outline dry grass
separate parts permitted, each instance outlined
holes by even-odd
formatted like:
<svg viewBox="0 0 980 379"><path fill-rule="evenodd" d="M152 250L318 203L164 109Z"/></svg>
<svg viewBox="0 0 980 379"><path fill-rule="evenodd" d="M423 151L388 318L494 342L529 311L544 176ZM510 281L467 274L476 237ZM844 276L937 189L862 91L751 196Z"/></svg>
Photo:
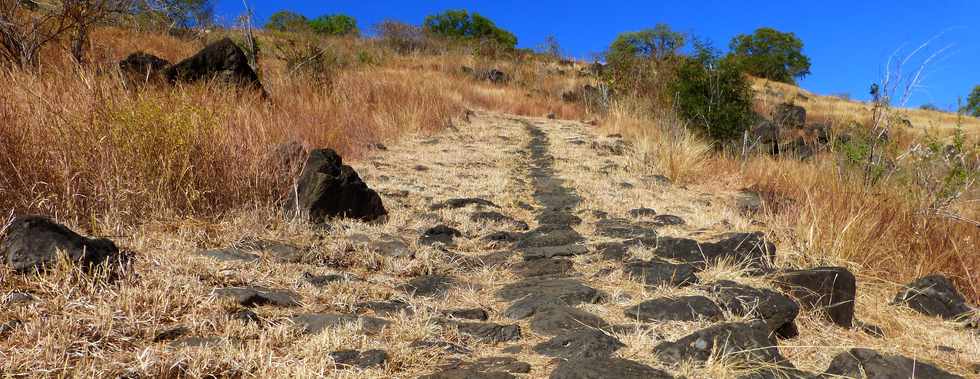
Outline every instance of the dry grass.
<svg viewBox="0 0 980 379"><path fill-rule="evenodd" d="M500 86L478 83L457 74L463 57L450 54L423 58L381 57L384 50L365 40L322 41L341 54L364 52L379 56L377 64L346 64L335 72L329 87L320 86L303 76L289 75L282 62L266 56L261 75L272 100L267 102L251 93L240 93L216 84L183 85L176 88L153 86L137 91L129 90L114 72L113 63L135 50L145 50L175 61L192 53L200 44L152 34L131 34L108 28L98 32L92 55L103 60L84 70L69 64L47 65L42 76L16 72L0 72L0 145L4 153L0 169L0 209L15 209L18 213L35 212L75 220L112 219L120 222L150 216L215 215L250 204L263 204L275 201L292 174L289 170L270 170L277 144L297 140L309 148L331 147L350 159L360 156L370 143L394 141L406 135L429 133L449 126L469 108L488 109L517 114L542 115L553 112L568 119L581 115L579 106L560 103L556 92L533 93L521 85ZM551 82L510 61L506 67L522 73L516 79L534 86Z"/></svg>

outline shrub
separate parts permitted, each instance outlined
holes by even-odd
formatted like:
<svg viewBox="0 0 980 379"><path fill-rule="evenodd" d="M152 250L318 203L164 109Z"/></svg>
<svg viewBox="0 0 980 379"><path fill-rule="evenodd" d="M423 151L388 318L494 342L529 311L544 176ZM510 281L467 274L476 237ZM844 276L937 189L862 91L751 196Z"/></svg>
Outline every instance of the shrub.
<svg viewBox="0 0 980 379"><path fill-rule="evenodd" d="M743 71L754 76L776 81L793 84L796 79L801 79L810 73L810 59L802 53L803 43L794 33L784 33L771 28L760 28L750 35L739 35L733 38L730 45L731 51L726 59L730 60Z"/></svg>
<svg viewBox="0 0 980 379"><path fill-rule="evenodd" d="M980 85L976 85L972 91L967 100L967 105L963 108L963 112L969 115L976 117L980 117Z"/></svg>
<svg viewBox="0 0 980 379"><path fill-rule="evenodd" d="M677 77L672 83L672 89L675 105L682 116L709 138L718 141L730 140L741 135L753 118L752 107L752 95L748 81L730 61L718 59L718 55L706 44L696 43L696 55L682 59L677 69Z"/></svg>
<svg viewBox="0 0 980 379"><path fill-rule="evenodd" d="M378 38L386 45L397 52L403 54L422 51L426 48L427 43L424 32L420 27L392 20L385 20L375 26Z"/></svg>
<svg viewBox="0 0 980 379"><path fill-rule="evenodd" d="M936 111L941 111L938 107L933 104L924 104L919 107L921 110Z"/></svg>
<svg viewBox="0 0 980 379"><path fill-rule="evenodd" d="M451 10L426 17L423 27L426 33L451 39L472 42L490 42L508 49L514 49L517 44L517 37L512 33L496 26L494 22L475 12L471 14L464 10Z"/></svg>
<svg viewBox="0 0 980 379"><path fill-rule="evenodd" d="M317 34L334 36L357 35L358 31L356 21L353 17L341 14L325 15L313 19L309 22L311 29Z"/></svg>
<svg viewBox="0 0 980 379"><path fill-rule="evenodd" d="M310 21L303 15L289 11L281 10L271 15L265 25L266 29L274 30L284 32L301 32L310 30Z"/></svg>
<svg viewBox="0 0 980 379"><path fill-rule="evenodd" d="M678 56L678 52L686 42L686 38L682 33L674 32L666 24L658 24L655 28L620 34L611 45L605 55L609 67L610 79L617 89L624 92L642 94L646 96L654 96L658 95L662 86L671 76L671 70Z"/></svg>

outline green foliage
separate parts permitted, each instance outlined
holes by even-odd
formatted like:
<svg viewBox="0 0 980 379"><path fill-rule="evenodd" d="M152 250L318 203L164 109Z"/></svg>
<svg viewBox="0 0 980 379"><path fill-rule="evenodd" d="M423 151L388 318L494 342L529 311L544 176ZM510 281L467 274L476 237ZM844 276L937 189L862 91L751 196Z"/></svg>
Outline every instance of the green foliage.
<svg viewBox="0 0 980 379"><path fill-rule="evenodd" d="M936 111L941 111L938 107L933 104L924 104L919 107L921 110Z"/></svg>
<svg viewBox="0 0 980 379"><path fill-rule="evenodd" d="M312 19L309 23L312 30L317 34L334 36L357 35L358 31L356 21L353 17L341 14L325 15Z"/></svg>
<svg viewBox="0 0 980 379"><path fill-rule="evenodd" d="M676 77L672 84L675 105L682 116L709 138L719 141L727 141L741 136L753 118L752 105L752 93L748 82L741 72L727 60L720 60L717 53L706 43L695 41L696 52L692 57L683 57L677 68Z"/></svg>
<svg viewBox="0 0 980 379"><path fill-rule="evenodd" d="M517 44L517 37L512 33L496 26L494 22L475 12L470 13L465 10L450 10L438 14L427 16L423 25L425 32L434 35L456 40L483 42L490 42L508 49L514 49Z"/></svg>
<svg viewBox="0 0 980 379"><path fill-rule="evenodd" d="M802 53L803 43L794 33L784 33L771 28L760 28L750 35L739 35L733 38L730 45L731 51L726 59L748 74L775 81L794 84L796 79L801 79L810 73L810 59Z"/></svg>
<svg viewBox="0 0 980 379"><path fill-rule="evenodd" d="M143 24L156 24L166 29L186 29L194 27L203 27L213 24L214 18L214 0L146 0L135 2L133 10L139 22Z"/></svg>
<svg viewBox="0 0 980 379"><path fill-rule="evenodd" d="M265 25L266 29L284 32L300 32L310 30L309 20L304 16L300 14L285 10L281 10L271 15Z"/></svg>
<svg viewBox="0 0 980 379"><path fill-rule="evenodd" d="M980 171L972 168L971 159L975 160L977 155L969 153L962 127L960 124L956 129L951 141L944 143L932 136L927 136L924 150L915 156L910 172L915 174L917 184L923 189L928 196L930 207L937 209L946 208L968 191L980 175Z"/></svg>
<svg viewBox="0 0 980 379"><path fill-rule="evenodd" d="M967 105L963 108L963 112L974 117L980 117L980 85L976 85L973 89L967 100Z"/></svg>
<svg viewBox="0 0 980 379"><path fill-rule="evenodd" d="M659 92L664 82L670 78L672 66L676 63L679 51L686 44L686 38L684 34L672 31L666 24L658 24L654 28L619 34L604 55L609 66L610 78L613 84L618 90L629 93L641 93L645 95L655 96Z"/></svg>

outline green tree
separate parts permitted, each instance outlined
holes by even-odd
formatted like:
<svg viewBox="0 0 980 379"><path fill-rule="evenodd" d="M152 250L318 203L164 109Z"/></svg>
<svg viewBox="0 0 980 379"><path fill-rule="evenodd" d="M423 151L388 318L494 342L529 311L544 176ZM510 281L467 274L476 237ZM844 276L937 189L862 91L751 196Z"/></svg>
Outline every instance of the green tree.
<svg viewBox="0 0 980 379"><path fill-rule="evenodd" d="M973 89L971 93L968 97L966 106L963 108L963 112L967 114L971 115L975 117L980 117L980 85L976 85Z"/></svg>
<svg viewBox="0 0 980 379"><path fill-rule="evenodd" d="M318 34L335 36L354 35L358 34L356 20L351 16L340 14L324 15L311 20L309 24L313 31Z"/></svg>
<svg viewBox="0 0 980 379"><path fill-rule="evenodd" d="M680 50L686 44L686 36L682 33L673 31L666 24L659 24L652 28L634 32L628 32L618 35L605 54L606 61L609 66L609 75L615 87L619 90L631 93L643 93L647 95L655 95L662 89L662 85L671 77L671 70L676 62Z"/></svg>
<svg viewBox="0 0 980 379"><path fill-rule="evenodd" d="M430 34L457 40L478 41L490 41L512 50L517 44L517 37L512 33L496 26L494 22L475 12L471 14L465 10L450 10L438 14L427 16L423 25L424 30Z"/></svg>
<svg viewBox="0 0 980 379"><path fill-rule="evenodd" d="M728 60L719 59L717 52L706 43L695 41L695 54L689 57L683 57L677 69L676 78L672 83L675 105L682 116L705 135L712 139L722 141L730 140L741 136L752 119L752 93L747 80L737 67Z"/></svg>
<svg viewBox="0 0 980 379"><path fill-rule="evenodd" d="M135 2L135 13L146 22L162 22L170 29L185 29L195 27L203 27L210 26L214 21L214 0L144 0Z"/></svg>
<svg viewBox="0 0 980 379"><path fill-rule="evenodd" d="M727 58L741 70L751 75L780 82L794 84L796 79L801 79L810 73L810 59L802 53L803 43L794 33L784 33L774 29L765 27L757 29L752 35L739 35L733 38L730 45L731 51Z"/></svg>
<svg viewBox="0 0 980 379"><path fill-rule="evenodd" d="M305 31L310 29L309 20L303 15L293 12L285 10L280 10L270 16L265 25L265 29L275 30L285 32L298 32Z"/></svg>

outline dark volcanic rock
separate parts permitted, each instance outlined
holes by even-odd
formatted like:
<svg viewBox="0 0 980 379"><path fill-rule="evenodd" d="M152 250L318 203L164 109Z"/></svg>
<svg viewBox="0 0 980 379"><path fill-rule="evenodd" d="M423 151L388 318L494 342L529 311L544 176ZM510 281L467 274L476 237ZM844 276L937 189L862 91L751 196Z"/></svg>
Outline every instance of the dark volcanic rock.
<svg viewBox="0 0 980 379"><path fill-rule="evenodd" d="M264 256L280 262L291 263L300 263L306 258L307 250L290 244L274 241L256 240L242 242L227 248L215 249L203 251L199 254L221 261L252 261L257 260Z"/></svg>
<svg viewBox="0 0 980 379"><path fill-rule="evenodd" d="M951 281L940 275L931 275L916 280L909 284L897 294L894 303L899 304L904 304L920 313L930 316L938 316L948 320L957 319L969 314L971 310L964 297L960 294Z"/></svg>
<svg viewBox="0 0 980 379"><path fill-rule="evenodd" d="M231 287L212 290L212 295L218 297L227 297L234 298L239 305L247 307L270 305L284 307L292 307L299 306L300 295L292 291L280 289L271 289L263 287Z"/></svg>
<svg viewBox="0 0 980 379"><path fill-rule="evenodd" d="M524 230L528 230L528 224L522 221L519 221L511 217L495 211L479 211L474 213L470 216L470 220L474 222L483 222L498 223L513 224L519 229Z"/></svg>
<svg viewBox="0 0 980 379"><path fill-rule="evenodd" d="M812 269L785 271L780 273L774 281L776 285L800 301L802 306L808 309L819 309L832 321L836 324L846 328L851 328L854 315L856 288L856 280L853 274L845 268L837 267L821 267Z"/></svg>
<svg viewBox="0 0 980 379"><path fill-rule="evenodd" d="M714 355L745 362L758 362L792 367L785 357L781 355L765 324L756 322L754 323L727 323L715 325L686 336L674 342L665 342L657 345L654 349L661 361L673 364L687 360L692 360L698 362L706 362Z"/></svg>
<svg viewBox="0 0 980 379"><path fill-rule="evenodd" d="M553 210L547 210L538 215L537 220L540 225L563 225L574 226L582 223L582 219L579 217L565 211Z"/></svg>
<svg viewBox="0 0 980 379"><path fill-rule="evenodd" d="M781 130L800 129L805 126L806 118L806 109L800 106L788 103L783 103L776 106L771 113L774 124Z"/></svg>
<svg viewBox="0 0 980 379"><path fill-rule="evenodd" d="M653 259L646 261L632 261L627 263L624 267L624 271L632 280L644 283L649 286L659 286L663 285L678 286L684 286L693 284L698 282L694 266L687 264L675 264L658 259Z"/></svg>
<svg viewBox="0 0 980 379"><path fill-rule="evenodd" d="M411 343L409 347L420 349L439 349L452 354L467 354L471 352L470 350L462 346L448 342L439 340L418 340Z"/></svg>
<svg viewBox="0 0 980 379"><path fill-rule="evenodd" d="M439 203L434 204L430 206L430 210L438 210L447 208L450 209L456 209L465 207L471 205L483 206L487 207L498 208L500 207L488 200L480 198L452 198Z"/></svg>
<svg viewBox="0 0 980 379"><path fill-rule="evenodd" d="M357 280L359 279L347 273L341 274L316 275L305 271L302 276L303 280L316 287L321 287L338 282L347 282Z"/></svg>
<svg viewBox="0 0 980 379"><path fill-rule="evenodd" d="M687 296L676 298L663 298L648 300L625 310L626 317L642 321L691 321L702 320L719 321L724 319L722 310L708 298L701 296Z"/></svg>
<svg viewBox="0 0 980 379"><path fill-rule="evenodd" d="M493 372L516 373L525 374L531 372L531 365L511 357L486 357L473 362L466 362L460 361L453 364L446 369L465 369L474 370L480 372Z"/></svg>
<svg viewBox="0 0 980 379"><path fill-rule="evenodd" d="M530 326L532 330L538 333L548 335L556 335L570 331L586 328L604 328L609 325L602 319L597 316L590 313L573 307L560 305L552 305L539 308L532 316L530 320Z"/></svg>
<svg viewBox="0 0 980 379"><path fill-rule="evenodd" d="M637 209L632 209L628 212L630 216L637 218L648 217L652 217L658 214L655 209L647 208L635 208Z"/></svg>
<svg viewBox="0 0 980 379"><path fill-rule="evenodd" d="M504 312L505 316L516 319L522 319L530 316L540 308L549 305L567 305L572 306L584 303L597 303L604 297L602 293L576 280L566 279L528 279L506 285L497 292L497 297L507 301L516 301Z"/></svg>
<svg viewBox="0 0 980 379"><path fill-rule="evenodd" d="M383 350L377 349L373 349L361 352L354 350L341 350L330 353L331 357L337 365L352 366L363 369L383 365L388 359L388 354Z"/></svg>
<svg viewBox="0 0 980 379"><path fill-rule="evenodd" d="M706 290L712 293L717 297L722 308L726 309L734 314L754 316L764 321L768 327L770 332L775 333L783 338L792 338L798 334L794 321L799 312L800 308L791 298L773 291L766 289L753 288L729 281L717 281L705 286Z"/></svg>
<svg viewBox="0 0 980 379"><path fill-rule="evenodd" d="M455 280L451 277L440 275L427 275L414 278L404 285L399 286L399 289L405 292L417 296L430 297L443 296L450 287L455 284Z"/></svg>
<svg viewBox="0 0 980 379"><path fill-rule="evenodd" d="M482 321L486 321L489 317L486 311L482 309L478 308L471 308L469 309L458 309L446 311L445 314L450 317L458 319L477 320Z"/></svg>
<svg viewBox="0 0 980 379"><path fill-rule="evenodd" d="M700 243L694 240L682 238L662 237L658 239L655 253L660 256L693 264L700 269L719 260L728 260L734 263L742 265L750 269L750 273L757 274L763 274L772 270L772 263L775 259L776 250L772 243L765 241L763 233L758 232L754 233L733 233L716 242L710 242Z"/></svg>
<svg viewBox="0 0 980 379"><path fill-rule="evenodd" d="M543 247L572 245L584 241L584 238L576 231L570 227L565 225L550 225L537 228L525 234L525 235L517 245L518 248L526 248Z"/></svg>
<svg viewBox="0 0 980 379"><path fill-rule="evenodd" d="M431 374L421 376L417 379L513 379L517 377L509 373L496 371L486 372L481 371L471 368L452 368Z"/></svg>
<svg viewBox="0 0 980 379"><path fill-rule="evenodd" d="M145 52L140 51L131 54L119 62L119 67L122 73L129 79L142 80L152 79L158 77L163 69L170 65L170 62L166 60Z"/></svg>
<svg viewBox="0 0 980 379"><path fill-rule="evenodd" d="M158 342L174 340L190 333L191 331L190 329L182 326L178 326L160 332L154 337L153 342Z"/></svg>
<svg viewBox="0 0 980 379"><path fill-rule="evenodd" d="M348 324L355 324L360 325L361 329L370 334L378 333L391 322L373 317L344 314L322 313L308 313L291 317L290 321L299 326L304 333L311 334L317 334L329 328L339 327Z"/></svg>
<svg viewBox="0 0 980 379"><path fill-rule="evenodd" d="M228 37L207 46L196 54L164 70L164 76L171 82L183 82L206 81L216 79L237 85L255 88L262 90L262 86L258 76L248 63L245 53Z"/></svg>
<svg viewBox="0 0 980 379"><path fill-rule="evenodd" d="M626 239L637 238L657 238L657 233L653 224L645 225L641 223L636 224L624 219L614 218L598 220L595 225L596 233L601 236Z"/></svg>
<svg viewBox="0 0 980 379"><path fill-rule="evenodd" d="M363 312L367 310L373 311L375 315L382 317L387 317L396 316L403 312L409 314L413 314L414 312L410 304L404 302L399 300L391 300L389 301L373 301L356 303L355 307L359 312Z"/></svg>
<svg viewBox="0 0 980 379"><path fill-rule="evenodd" d="M549 276L554 277L567 276L575 273L572 261L567 259L556 258L552 259L537 259L520 263L510 268L514 273L525 278Z"/></svg>
<svg viewBox="0 0 980 379"><path fill-rule="evenodd" d="M498 343L519 340L521 337L521 328L517 325L504 325L492 323L468 322L450 322L450 324L456 327L460 333L470 336L481 342L490 343Z"/></svg>
<svg viewBox="0 0 980 379"><path fill-rule="evenodd" d="M682 225L686 223L686 221L680 217L675 215L664 214L662 215L658 215L653 218L653 223L658 226L667 226Z"/></svg>
<svg viewBox="0 0 980 379"><path fill-rule="evenodd" d="M608 335L600 330L585 328L562 334L542 343L535 345L533 350L539 354L571 360L576 359L606 357L610 356L625 345L613 336Z"/></svg>
<svg viewBox="0 0 980 379"><path fill-rule="evenodd" d="M462 236L462 234L459 230L443 225L437 225L437 226L427 229L419 240L419 243L425 245L431 245L437 243L441 243L445 245L450 245L456 237Z"/></svg>
<svg viewBox="0 0 980 379"><path fill-rule="evenodd" d="M884 355L869 349L855 348L837 355L833 360L825 373L826 377L838 377L880 379L903 379L910 378L933 379L962 379L962 377L946 372L930 364L901 356Z"/></svg>
<svg viewBox="0 0 980 379"><path fill-rule="evenodd" d="M668 373L634 361L616 358L598 358L563 361L550 375L550 379L673 379L673 376Z"/></svg>
<svg viewBox="0 0 980 379"><path fill-rule="evenodd" d="M319 223L334 217L346 217L369 221L376 220L387 215L379 195L365 184L351 167L343 164L340 156L331 149L319 149L312 151L297 182L296 192L291 191L284 208L291 214L296 214L297 209L300 214L309 218L312 222Z"/></svg>
<svg viewBox="0 0 980 379"><path fill-rule="evenodd" d="M18 273L29 273L41 271L57 262L59 252L64 252L68 260L87 270L104 264L119 263L123 257L114 243L107 239L92 239L83 237L63 226L47 218L38 216L17 217L6 230L6 235L0 243L0 260Z"/></svg>

